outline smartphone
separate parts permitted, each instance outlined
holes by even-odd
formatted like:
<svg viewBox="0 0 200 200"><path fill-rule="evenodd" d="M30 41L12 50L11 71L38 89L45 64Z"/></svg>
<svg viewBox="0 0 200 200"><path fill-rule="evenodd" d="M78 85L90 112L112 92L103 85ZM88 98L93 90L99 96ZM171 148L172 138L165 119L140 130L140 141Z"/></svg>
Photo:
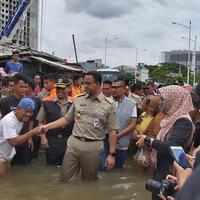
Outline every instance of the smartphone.
<svg viewBox="0 0 200 200"><path fill-rule="evenodd" d="M191 166L186 157L186 155L183 148L180 146L171 146L170 148L170 152L173 157L178 164L183 168L185 169L187 168L191 168Z"/></svg>

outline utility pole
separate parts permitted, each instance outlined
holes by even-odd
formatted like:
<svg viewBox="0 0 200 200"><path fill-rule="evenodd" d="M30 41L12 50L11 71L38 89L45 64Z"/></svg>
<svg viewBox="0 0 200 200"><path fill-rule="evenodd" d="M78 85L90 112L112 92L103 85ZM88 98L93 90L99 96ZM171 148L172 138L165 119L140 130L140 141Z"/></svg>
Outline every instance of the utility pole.
<svg viewBox="0 0 200 200"><path fill-rule="evenodd" d="M107 38L106 36L105 43L105 56L104 63L106 67L106 63L107 59L106 61L107 57Z"/></svg>
<svg viewBox="0 0 200 200"><path fill-rule="evenodd" d="M193 77L193 85L194 87L196 80L196 76L195 78L196 74L196 50L197 36L195 36L195 41L193 53L192 62Z"/></svg>
<svg viewBox="0 0 200 200"><path fill-rule="evenodd" d="M172 24L179 25L188 29L189 34L189 38L188 53L187 68L187 84L189 84L190 74L190 49L191 35L191 20L189 23L189 26L185 25L180 23L172 22Z"/></svg>
<svg viewBox="0 0 200 200"><path fill-rule="evenodd" d="M106 67L107 61L107 43L111 42L111 41L119 39L120 38L116 37L112 39L108 40L106 36L105 43L105 56L104 63Z"/></svg>
<svg viewBox="0 0 200 200"><path fill-rule="evenodd" d="M187 77L187 84L189 84L190 68L190 49L191 35L191 20L189 23L189 40L188 53L188 64Z"/></svg>
<svg viewBox="0 0 200 200"><path fill-rule="evenodd" d="M78 59L77 54L76 47L74 34L72 34L73 43L75 55L76 61L76 63L78 63Z"/></svg>

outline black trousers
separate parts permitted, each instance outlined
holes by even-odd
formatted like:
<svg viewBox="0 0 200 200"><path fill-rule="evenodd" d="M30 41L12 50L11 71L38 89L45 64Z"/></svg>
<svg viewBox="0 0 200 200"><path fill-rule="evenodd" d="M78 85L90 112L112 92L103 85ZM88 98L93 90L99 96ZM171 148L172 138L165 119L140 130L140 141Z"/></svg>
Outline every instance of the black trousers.
<svg viewBox="0 0 200 200"><path fill-rule="evenodd" d="M46 157L46 161L47 165L62 165L64 155L67 147L67 143L68 137L61 137L51 136L47 136L49 148L46 149L45 153Z"/></svg>
<svg viewBox="0 0 200 200"><path fill-rule="evenodd" d="M26 165L31 163L31 150L28 145L28 142L26 142L20 145L15 147L16 151L16 153L11 163L12 165L19 164Z"/></svg>
<svg viewBox="0 0 200 200"><path fill-rule="evenodd" d="M34 148L32 152L31 153L31 158L37 158L39 153L40 146L41 138L40 136L33 136L32 138L34 146Z"/></svg>

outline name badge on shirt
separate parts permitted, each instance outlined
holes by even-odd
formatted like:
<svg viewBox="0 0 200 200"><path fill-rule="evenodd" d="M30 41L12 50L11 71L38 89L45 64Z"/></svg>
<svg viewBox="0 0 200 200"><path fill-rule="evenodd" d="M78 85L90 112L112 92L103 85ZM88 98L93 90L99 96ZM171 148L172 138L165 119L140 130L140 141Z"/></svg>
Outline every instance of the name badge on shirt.
<svg viewBox="0 0 200 200"><path fill-rule="evenodd" d="M94 118L93 126L94 124L94 128L100 128L100 121L97 117L95 120Z"/></svg>

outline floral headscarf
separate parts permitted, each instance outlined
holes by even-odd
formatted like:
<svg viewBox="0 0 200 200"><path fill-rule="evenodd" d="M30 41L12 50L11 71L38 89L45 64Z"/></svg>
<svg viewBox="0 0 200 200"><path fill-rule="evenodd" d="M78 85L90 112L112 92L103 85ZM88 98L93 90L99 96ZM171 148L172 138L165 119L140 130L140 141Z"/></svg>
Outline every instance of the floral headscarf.
<svg viewBox="0 0 200 200"><path fill-rule="evenodd" d="M190 111L194 110L193 104L192 103L192 99L190 94L189 91L184 88L180 86L175 85L171 85L159 89L161 96L164 100L167 107L167 109L163 120L161 121L160 126L161 128L159 133L158 134L157 139L159 139L163 140L170 135L170 130L175 122L178 118L183 117L188 118L191 122L191 119L189 113Z"/></svg>

